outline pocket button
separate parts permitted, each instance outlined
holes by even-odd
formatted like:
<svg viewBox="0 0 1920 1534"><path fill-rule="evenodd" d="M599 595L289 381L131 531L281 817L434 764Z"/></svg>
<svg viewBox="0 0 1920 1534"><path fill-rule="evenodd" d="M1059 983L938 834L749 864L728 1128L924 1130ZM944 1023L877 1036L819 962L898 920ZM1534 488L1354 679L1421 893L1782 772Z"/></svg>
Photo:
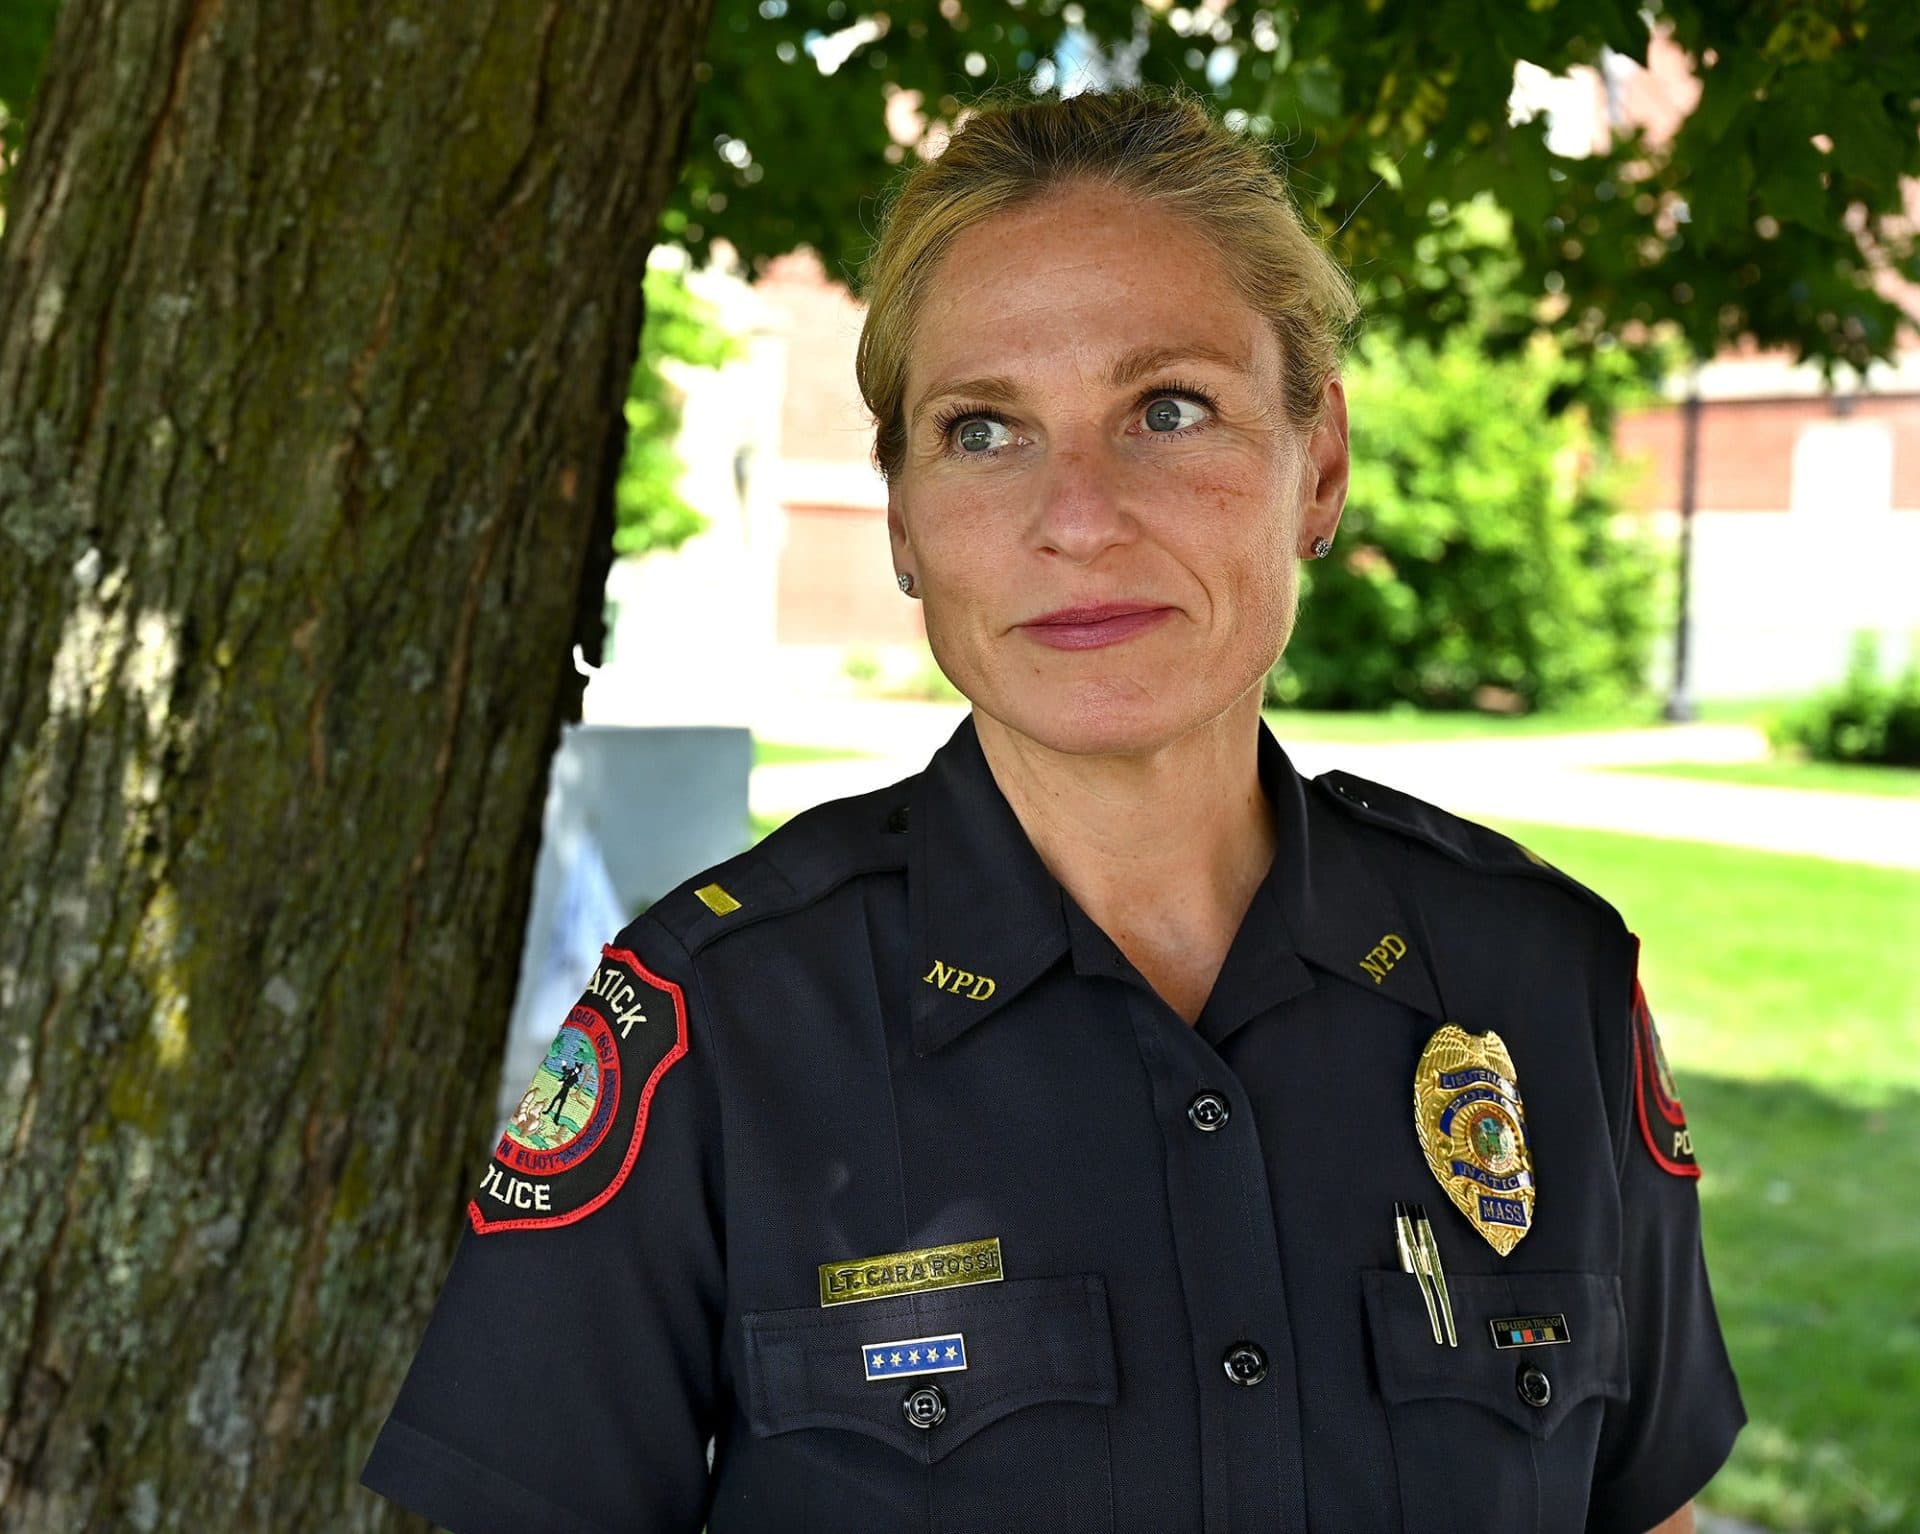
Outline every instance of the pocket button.
<svg viewBox="0 0 1920 1534"><path fill-rule="evenodd" d="M911 1389L902 1399L902 1409L908 1424L920 1429L930 1429L943 1421L947 1414L947 1404L944 1392L938 1385L927 1384Z"/></svg>
<svg viewBox="0 0 1920 1534"><path fill-rule="evenodd" d="M1529 1363L1521 1367L1517 1375L1516 1386L1520 1399L1528 1405L1537 1409L1546 1407L1551 1399L1551 1384L1546 1374L1536 1365Z"/></svg>

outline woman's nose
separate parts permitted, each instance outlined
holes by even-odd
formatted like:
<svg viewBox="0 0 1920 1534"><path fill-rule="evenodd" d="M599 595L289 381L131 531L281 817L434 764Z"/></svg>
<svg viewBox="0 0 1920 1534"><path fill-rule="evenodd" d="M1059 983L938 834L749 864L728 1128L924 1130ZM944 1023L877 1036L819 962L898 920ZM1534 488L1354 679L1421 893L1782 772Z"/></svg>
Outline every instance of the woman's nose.
<svg viewBox="0 0 1920 1534"><path fill-rule="evenodd" d="M1132 540L1137 530L1132 516L1126 509L1122 467L1112 449L1092 442L1056 446L1042 472L1034 535L1036 546L1082 563L1091 561L1109 547Z"/></svg>

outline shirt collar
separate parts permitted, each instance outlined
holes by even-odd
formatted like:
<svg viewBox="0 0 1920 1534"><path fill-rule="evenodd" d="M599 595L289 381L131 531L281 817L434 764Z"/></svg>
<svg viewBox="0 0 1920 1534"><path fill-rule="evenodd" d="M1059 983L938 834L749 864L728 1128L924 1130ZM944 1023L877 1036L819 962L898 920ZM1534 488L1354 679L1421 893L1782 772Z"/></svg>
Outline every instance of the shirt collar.
<svg viewBox="0 0 1920 1534"><path fill-rule="evenodd" d="M909 815L908 881L913 963L911 1018L915 1052L924 1055L941 1047L1015 997L1067 950L1062 889L1042 861L991 773L969 712L914 784Z"/></svg>
<svg viewBox="0 0 1920 1534"><path fill-rule="evenodd" d="M1279 849L1248 916L1270 909L1301 959L1328 975L1390 998L1443 1021L1431 957L1403 898L1404 868L1390 857L1391 841L1355 821L1321 785L1301 777L1263 719L1260 725L1258 752L1260 776L1279 823ZM1264 941L1259 925L1244 921L1209 1001L1202 1032L1211 1024L1222 1038L1258 1010L1240 998L1240 976L1258 965L1258 956L1237 951Z"/></svg>
<svg viewBox="0 0 1920 1534"><path fill-rule="evenodd" d="M1070 952L1076 972L1126 978L1135 974L1116 946L1075 904L1045 866L993 777L969 713L915 782L909 819L909 894L914 972L911 1023L916 1054L932 1053L999 1009ZM1383 853L1362 850L1363 830L1299 775L1263 719L1256 748L1261 784L1276 812L1279 847L1226 956L1197 1028L1216 1045L1260 1012L1313 986L1308 966L1441 1018L1430 963L1384 876Z"/></svg>

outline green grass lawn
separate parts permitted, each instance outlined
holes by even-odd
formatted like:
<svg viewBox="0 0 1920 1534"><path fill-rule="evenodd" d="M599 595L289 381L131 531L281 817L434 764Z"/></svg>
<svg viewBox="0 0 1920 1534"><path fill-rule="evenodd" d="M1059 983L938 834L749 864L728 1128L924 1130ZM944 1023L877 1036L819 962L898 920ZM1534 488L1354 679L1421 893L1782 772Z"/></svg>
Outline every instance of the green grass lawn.
<svg viewBox="0 0 1920 1534"><path fill-rule="evenodd" d="M1423 712L1410 709L1342 712L1287 709L1264 709L1263 716L1279 740L1346 741L1361 743L1526 737L1594 730L1650 728L1659 723L1657 704L1650 703L1616 710L1508 715L1470 711Z"/></svg>
<svg viewBox="0 0 1920 1534"><path fill-rule="evenodd" d="M1920 769L1864 764L1819 762L1778 758L1752 763L1674 763L1617 767L1610 770L1739 784L1852 793L1901 798L1920 797Z"/></svg>
<svg viewBox="0 0 1920 1534"><path fill-rule="evenodd" d="M754 766L778 765L870 757L870 753L842 747L789 743L754 739Z"/></svg>
<svg viewBox="0 0 1920 1534"><path fill-rule="evenodd" d="M1263 717L1282 741L1424 741L1484 741L1536 735L1560 735L1589 730L1657 730L1661 724L1661 699L1645 698L1611 708L1572 708L1556 714L1481 714L1469 708L1447 712L1422 712L1417 708L1376 708L1354 712L1328 712L1306 708L1264 708ZM1696 713L1703 724L1751 724L1762 727L1788 704L1780 699L1734 699L1700 705Z"/></svg>
<svg viewBox="0 0 1920 1534"><path fill-rule="evenodd" d="M1262 714L1279 739L1351 741L1360 743L1514 738L1592 731L1659 727L1662 703L1659 699L1648 698L1611 708L1514 715L1470 711L1422 712L1411 708L1346 712L1267 708ZM1760 699L1702 704L1697 712L1702 722L1761 724L1784 704L1777 700Z"/></svg>
<svg viewBox="0 0 1920 1534"><path fill-rule="evenodd" d="M1642 977L1684 1095L1704 1175L1699 1186L1716 1300L1751 1418L1730 1462L1701 1499L1712 1508L1772 1528L1812 1531L1920 1529L1920 1103L1920 874L1697 844L1531 825L1500 827L1612 900L1644 942Z"/></svg>
<svg viewBox="0 0 1920 1534"><path fill-rule="evenodd" d="M1648 699L1613 708L1519 715L1506 715L1471 711L1423 712L1411 708L1346 712L1285 709L1265 709L1264 717L1283 743L1289 740L1380 742L1518 738L1578 732L1659 727L1660 700ZM871 754L839 747L755 740L755 766L859 757ZM1701 706L1701 719L1711 722L1761 723L1778 704L1761 700Z"/></svg>

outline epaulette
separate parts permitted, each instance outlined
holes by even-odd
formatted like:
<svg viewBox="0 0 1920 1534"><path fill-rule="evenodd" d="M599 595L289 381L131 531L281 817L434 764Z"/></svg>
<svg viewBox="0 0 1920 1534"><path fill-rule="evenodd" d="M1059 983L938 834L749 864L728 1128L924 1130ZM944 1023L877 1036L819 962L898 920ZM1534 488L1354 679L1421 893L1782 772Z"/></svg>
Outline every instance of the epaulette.
<svg viewBox="0 0 1920 1534"><path fill-rule="evenodd" d="M1513 838L1480 823L1468 820L1403 791L1334 769L1312 780L1332 802L1360 820L1413 838L1470 867L1492 873L1518 875L1548 881L1596 905L1618 919L1617 911L1605 898Z"/></svg>
<svg viewBox="0 0 1920 1534"><path fill-rule="evenodd" d="M806 907L859 874L906 866L907 798L912 779L905 779L888 787L815 805L773 829L754 846L690 876L647 908L646 914L668 930L692 955L721 937L772 917Z"/></svg>

